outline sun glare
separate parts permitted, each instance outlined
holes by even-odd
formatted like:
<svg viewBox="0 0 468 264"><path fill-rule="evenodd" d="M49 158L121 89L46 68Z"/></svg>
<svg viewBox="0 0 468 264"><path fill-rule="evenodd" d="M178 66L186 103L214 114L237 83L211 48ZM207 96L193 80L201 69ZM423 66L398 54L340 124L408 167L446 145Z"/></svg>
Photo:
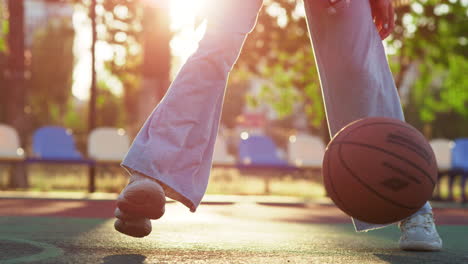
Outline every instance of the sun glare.
<svg viewBox="0 0 468 264"><path fill-rule="evenodd" d="M203 7L206 0L141 0L156 7L167 9L170 17L170 29L174 34L170 44L173 58L171 73L173 78L183 64L193 52L197 49L199 40L202 38L205 29L204 25L195 28L197 15L203 12ZM91 56L88 48L91 44L91 34L90 23L87 15L86 10L78 9L73 16L73 22L77 33L75 41L75 55L78 59L74 73L74 82L72 90L74 96L82 100L89 99L89 89L91 78L89 68L91 61ZM104 62L112 59L112 50L105 42L99 41L97 47L97 64L100 77L105 78L116 94L121 94L122 90L122 85L117 83L115 78L111 78L108 72L104 71ZM115 62L119 65L125 64L124 55L125 51L114 47L114 51L117 56ZM117 16L124 18L128 16L128 11L127 7L119 6L116 11ZM127 37L125 33L116 34L116 41L122 42L126 41Z"/></svg>
<svg viewBox="0 0 468 264"><path fill-rule="evenodd" d="M199 15L203 10L204 0L170 0L169 5L170 19L171 29L175 34L171 42L171 49L175 60L173 64L172 75L178 72L179 68L196 49L199 41L202 37L204 33L204 27L202 26L195 28L197 25L195 24L198 13Z"/></svg>
<svg viewBox="0 0 468 264"><path fill-rule="evenodd" d="M171 0L169 7L170 11L171 27L174 30L179 30L185 27L193 27L196 15L200 11L201 5L201 0L189 0L191 1L183 0Z"/></svg>

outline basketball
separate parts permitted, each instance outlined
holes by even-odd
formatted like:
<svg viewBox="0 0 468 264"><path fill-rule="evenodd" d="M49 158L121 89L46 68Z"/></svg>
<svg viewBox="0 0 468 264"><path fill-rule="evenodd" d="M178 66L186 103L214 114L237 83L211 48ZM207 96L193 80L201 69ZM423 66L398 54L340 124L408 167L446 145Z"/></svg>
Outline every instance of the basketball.
<svg viewBox="0 0 468 264"><path fill-rule="evenodd" d="M386 224L396 222L408 217L420 209L431 197L437 180L437 167L435 156L429 143L419 131L407 123L395 119L379 117L372 117L363 119L350 123L336 134L328 145L324 155L323 166L324 185L329 196L340 209L350 216L362 221L377 224Z"/></svg>

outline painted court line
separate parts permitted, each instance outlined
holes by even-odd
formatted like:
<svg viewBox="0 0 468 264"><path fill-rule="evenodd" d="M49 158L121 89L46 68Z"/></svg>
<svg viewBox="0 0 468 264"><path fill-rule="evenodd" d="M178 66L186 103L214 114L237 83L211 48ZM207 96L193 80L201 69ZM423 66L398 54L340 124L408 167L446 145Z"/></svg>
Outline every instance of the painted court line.
<svg viewBox="0 0 468 264"><path fill-rule="evenodd" d="M4 264L9 264L24 263L36 261L40 261L61 256L65 253L63 250L50 244L42 242L38 242L29 240L10 238L0 237L0 241L6 241L18 243L28 244L43 250L40 253L28 256L23 256L15 258L4 260L1 262Z"/></svg>

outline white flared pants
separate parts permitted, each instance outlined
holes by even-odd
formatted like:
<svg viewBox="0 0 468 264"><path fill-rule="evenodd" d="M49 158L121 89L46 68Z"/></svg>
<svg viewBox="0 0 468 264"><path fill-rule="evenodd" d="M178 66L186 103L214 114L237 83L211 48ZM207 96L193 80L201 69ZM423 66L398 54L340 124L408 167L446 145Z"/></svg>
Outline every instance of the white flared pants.
<svg viewBox="0 0 468 264"><path fill-rule="evenodd" d="M191 211L195 211L205 193L209 178L212 161L213 149L217 134L228 76L241 51L244 41L255 25L258 13L262 5L262 0L212 0L212 11L207 13L207 31L200 43L197 51L189 58L176 77L165 96L149 117L135 139L122 164L127 169L137 171L159 181L165 189L167 196L179 201L188 207ZM385 116L403 120L404 118L394 81L388 65L382 42L372 20L369 2L365 0L339 0L331 11L327 0L304 0L308 25L318 68L331 137L348 123L364 117L375 116ZM381 225L368 224L354 219L356 230L363 231L381 227ZM425 213L433 210L427 202L417 213Z"/></svg>

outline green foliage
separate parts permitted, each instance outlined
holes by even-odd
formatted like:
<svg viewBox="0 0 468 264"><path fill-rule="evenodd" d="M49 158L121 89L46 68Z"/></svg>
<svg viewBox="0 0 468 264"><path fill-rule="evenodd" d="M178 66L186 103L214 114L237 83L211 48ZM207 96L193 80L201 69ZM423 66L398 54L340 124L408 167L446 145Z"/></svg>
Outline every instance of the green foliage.
<svg viewBox="0 0 468 264"><path fill-rule="evenodd" d="M145 34L153 34L152 28L146 28L146 32L143 32L147 22L153 23L150 27L154 26L154 21L146 21L144 10L152 1L116 0L97 1L98 8L102 8L103 12L97 14L97 19L99 30L98 35L98 39L105 42L112 50L113 54L113 58L105 64L106 70L119 80L123 88L123 97L118 98L109 94L109 90L100 90L99 93L103 92L101 99L105 98L113 103L107 104L105 108L98 108L98 119L104 122L102 116L106 116L110 106L120 107L114 109L114 115L128 117L125 121L126 127L130 129L135 126L139 126L138 107L141 91L142 76L144 73L143 57L145 54L144 48ZM107 119L106 124L114 126L121 126L121 120ZM151 66L158 67L168 72L169 65L166 66L160 61ZM152 51L158 51L157 45L169 40L163 39L156 39L155 44ZM118 123L111 124L108 120L113 120ZM162 31L164 26L159 25ZM76 0L77 4L82 1ZM155 57L153 61L158 61ZM153 16L148 19L154 19Z"/></svg>
<svg viewBox="0 0 468 264"><path fill-rule="evenodd" d="M53 124L64 124L67 111L74 111L68 107L71 94L72 80L74 61L73 51L74 31L70 24L59 20L52 20L47 26L39 30L35 35L32 48L31 79L29 82L28 100L28 104L31 108L32 118L34 122L34 126L39 126Z"/></svg>
<svg viewBox="0 0 468 264"><path fill-rule="evenodd" d="M140 84L140 75L142 59L142 2L131 0L106 0L104 1L97 1L97 9L104 12L97 12L96 17L98 29L97 39L106 43L112 51L113 55L112 59L106 62L104 66L106 71L119 80L124 90L122 96L117 96L112 93L105 80L100 79L98 74L97 112L96 121L96 126L116 126L123 127L133 122L130 118L126 120L126 117L130 117L135 114ZM86 9L90 8L90 1L74 0L70 0L75 4ZM68 114L69 125L80 125L76 122L80 115L74 114ZM85 115L81 118L87 118Z"/></svg>
<svg viewBox="0 0 468 264"><path fill-rule="evenodd" d="M234 128L237 123L237 117L241 114L244 107L246 103L245 95L249 87L247 81L240 79L230 81L227 87L221 119L222 124L229 128Z"/></svg>
<svg viewBox="0 0 468 264"><path fill-rule="evenodd" d="M1 19L0 22L0 52L4 52L6 50L7 46L6 41L7 43L6 35L8 32L8 21L6 20ZM0 18L2 18L1 14L0 16ZM1 9L0 12L1 13Z"/></svg>
<svg viewBox="0 0 468 264"><path fill-rule="evenodd" d="M265 1L265 7L259 16L258 23L255 29L250 35L244 46L244 50L237 64L240 69L247 69L255 75L266 80L260 94L257 98L250 96L249 101L254 104L259 104L258 100L268 103L277 113L280 118L285 118L300 110L304 110L309 118L309 125L316 129L320 129L325 116L323 106L318 75L315 65L315 61L307 31L305 17L297 15L297 9L302 7L292 0L279 0L277 1ZM278 13L283 14L286 19L282 20ZM281 10L281 12L271 12L272 9Z"/></svg>
<svg viewBox="0 0 468 264"><path fill-rule="evenodd" d="M7 64L7 43L8 25L8 21L6 18L6 6L0 0L0 94L4 94L7 92L4 90L7 86L4 74L6 70ZM4 96L0 96L0 123L5 119L4 115L6 102L7 98Z"/></svg>
<svg viewBox="0 0 468 264"><path fill-rule="evenodd" d="M123 101L118 97L111 92L109 87L107 87L106 83L102 82L98 85L100 91L97 99L97 103L96 107L99 114L96 122L98 127L101 126L120 127L124 127L125 114L124 116L123 113L115 114L119 109L123 109Z"/></svg>
<svg viewBox="0 0 468 264"><path fill-rule="evenodd" d="M99 37L111 45L114 53L113 59L106 64L106 68L121 82L124 89L124 98L117 98L111 95L105 89L101 98L112 99L112 103L107 104L105 108L99 108L99 114L103 117L108 114L105 109L109 109L112 105L119 108L114 108L114 115L131 117L137 115L138 95L140 90L141 76L142 53L143 49L142 45L143 39L142 32L143 24L143 17L141 1L125 0L111 0L103 2L102 6L105 11L101 17L102 25L105 30ZM116 124L112 124L107 121L108 125L117 126L122 126L121 121L115 120ZM133 120L129 118L124 122L128 125L133 124ZM101 123L104 122L100 116Z"/></svg>
<svg viewBox="0 0 468 264"><path fill-rule="evenodd" d="M417 79L410 89L409 103L404 107L407 120L421 129L428 124L432 125L438 136L466 136L468 129L468 88L467 84L468 38L466 34L468 30L468 2L463 0L413 0L410 5L398 8L395 32L386 43L397 52L390 60L390 65L398 86L408 71L410 65L416 64L419 70ZM249 70L255 75L268 80L259 98L248 98L255 105L260 100L268 103L282 116L288 115L295 109L294 105L303 105L313 127L319 127L321 122L325 118L319 86L319 82L304 18L294 14L298 6L297 1L287 0L265 1L266 5L259 18L258 25L245 44L244 52L238 62L238 68ZM446 125L439 127L446 120L461 120L467 125ZM278 16L273 14L284 14L287 21L280 26ZM268 12L271 7L279 8L281 12Z"/></svg>
<svg viewBox="0 0 468 264"><path fill-rule="evenodd" d="M416 0L408 7L399 11L395 33L389 44L397 49L396 57L399 65L397 75L404 75L406 67L411 64L418 64L418 73L416 81L411 88L408 104L404 106L407 118L420 126L427 126L432 124L433 130L439 131L438 136L452 135L465 136L468 128L468 52L468 39L466 33L468 29L468 22L467 18L468 6L467 1L453 0L447 1L425 0ZM454 115L452 119L461 119L467 124L463 130L459 126L449 125L444 127L445 133L435 126L440 124L441 119L447 119L448 115ZM449 131L456 128L458 132Z"/></svg>
<svg viewBox="0 0 468 264"><path fill-rule="evenodd" d="M3 3L5 2L0 1L0 53L2 53L6 51L7 45L7 39L6 37L8 33L9 28L8 24L7 13L7 9L5 4Z"/></svg>
<svg viewBox="0 0 468 264"><path fill-rule="evenodd" d="M87 130L87 122L83 121L87 119L87 113L83 110L83 106L80 107L80 106L76 104L78 103L73 101L69 101L66 106L67 111L64 113L63 117L63 121L62 125L67 128L71 128L74 131L83 132Z"/></svg>
<svg viewBox="0 0 468 264"><path fill-rule="evenodd" d="M468 119L468 76L467 78L468 70L468 58L457 55L449 55L448 62L449 60L448 66L449 70L443 82L440 97L441 98L440 102L450 102L450 106L454 112L458 113L464 117Z"/></svg>

